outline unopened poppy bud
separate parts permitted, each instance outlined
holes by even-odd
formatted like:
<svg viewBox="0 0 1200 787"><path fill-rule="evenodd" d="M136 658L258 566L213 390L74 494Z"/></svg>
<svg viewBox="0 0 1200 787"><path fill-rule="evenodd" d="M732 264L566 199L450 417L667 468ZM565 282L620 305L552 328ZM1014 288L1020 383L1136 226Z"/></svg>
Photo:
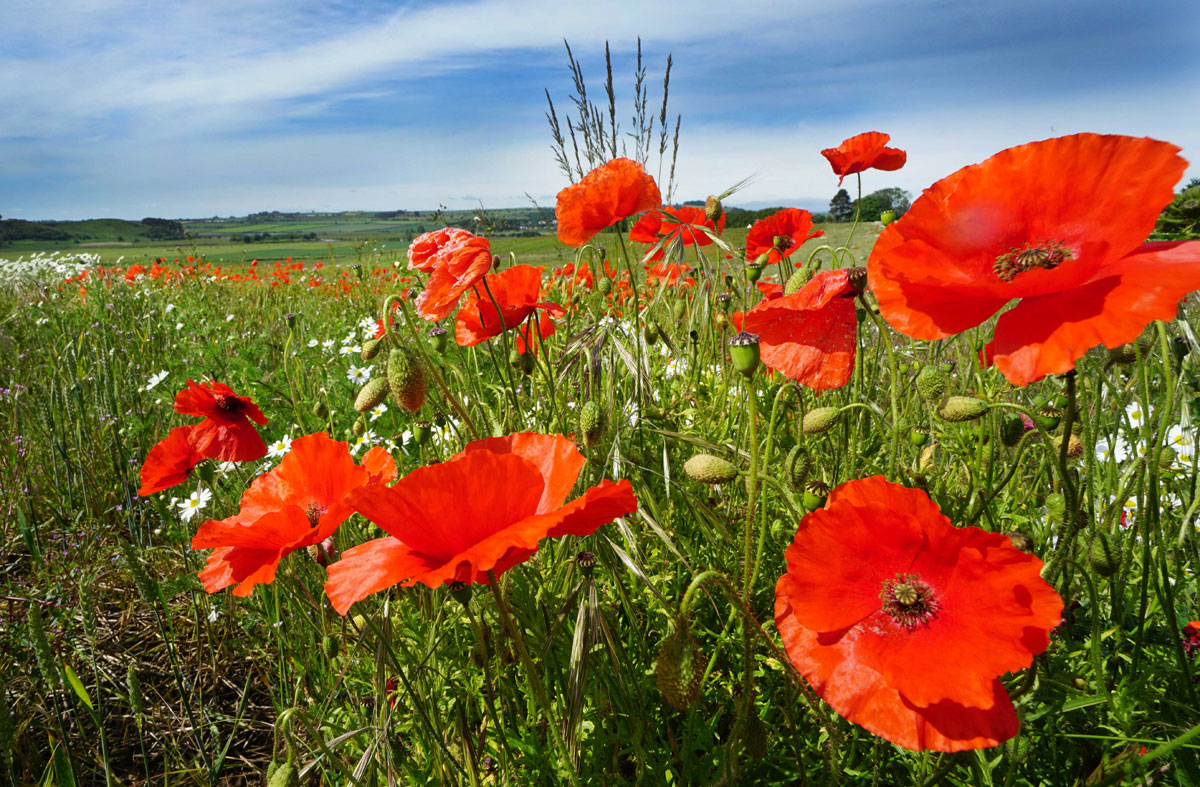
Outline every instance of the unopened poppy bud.
<svg viewBox="0 0 1200 787"><path fill-rule="evenodd" d="M446 329L440 326L432 326L427 333L431 348L436 352L441 353L445 351L447 344L447 337L448 333Z"/></svg>
<svg viewBox="0 0 1200 787"><path fill-rule="evenodd" d="M340 644L337 638L331 634L322 637L321 648L322 652L326 659L331 661L336 658L340 650Z"/></svg>
<svg viewBox="0 0 1200 787"><path fill-rule="evenodd" d="M1014 547L1020 550L1028 553L1032 553L1033 543L1027 536L1017 531L1005 531L1002 535L1008 537Z"/></svg>
<svg viewBox="0 0 1200 787"><path fill-rule="evenodd" d="M356 412L365 413L375 408L385 400L389 392L389 384L387 376L381 376L370 380L360 389L353 406Z"/></svg>
<svg viewBox="0 0 1200 787"><path fill-rule="evenodd" d="M1061 410L1056 408L1047 406L1039 409L1034 415L1033 419L1036 424L1043 429L1048 431L1057 428L1061 420L1062 414Z"/></svg>
<svg viewBox="0 0 1200 787"><path fill-rule="evenodd" d="M800 489L808 475L811 468L811 459L800 445L795 445L789 452L785 460L784 469L784 478L793 489Z"/></svg>
<svg viewBox="0 0 1200 787"><path fill-rule="evenodd" d="M733 464L719 457L709 454L702 453L693 456L684 463L684 472L691 480L707 484L720 484L727 483L735 479L737 475L737 469Z"/></svg>
<svg viewBox="0 0 1200 787"><path fill-rule="evenodd" d="M325 418L328 414L328 407L324 401L317 401L311 409L312 414L318 418Z"/></svg>
<svg viewBox="0 0 1200 787"><path fill-rule="evenodd" d="M1094 571L1100 576L1105 578L1113 576L1119 570L1121 559L1121 553L1111 542L1106 533L1098 531L1091 543L1089 551L1089 562Z"/></svg>
<svg viewBox="0 0 1200 787"><path fill-rule="evenodd" d="M352 431L355 436L360 437L366 432L366 423L365 418L360 416L354 423L352 427Z"/></svg>
<svg viewBox="0 0 1200 787"><path fill-rule="evenodd" d="M934 403L940 402L946 394L947 388L947 380L945 375L939 370L932 366L926 366L917 374L916 385L919 393L927 402Z"/></svg>
<svg viewBox="0 0 1200 787"><path fill-rule="evenodd" d="M431 423L426 420L421 420L414 423L412 429L412 435L414 440L418 446L423 446L427 443L431 433Z"/></svg>
<svg viewBox="0 0 1200 787"><path fill-rule="evenodd" d="M724 313L718 313L715 318L715 324L718 329L723 331L728 328L730 323L728 315Z"/></svg>
<svg viewBox="0 0 1200 787"><path fill-rule="evenodd" d="M579 428L585 444L589 447L596 445L602 437L607 425L606 413L596 401L590 400L580 408Z"/></svg>
<svg viewBox="0 0 1200 787"><path fill-rule="evenodd" d="M1005 417L1000 426L1000 435L1002 443L1006 446L1013 447L1018 443L1025 432L1024 423L1020 417L1016 415L1010 415Z"/></svg>
<svg viewBox="0 0 1200 787"><path fill-rule="evenodd" d="M1068 459L1076 459L1083 455L1084 447L1081 439L1076 434L1071 434L1067 442L1067 455ZM1063 436L1059 435L1054 437L1052 443L1056 454L1060 451L1063 443Z"/></svg>
<svg viewBox="0 0 1200 787"><path fill-rule="evenodd" d="M652 346L657 342L658 334L657 326L654 325L651 321L647 321L643 329L643 336L647 345Z"/></svg>
<svg viewBox="0 0 1200 787"><path fill-rule="evenodd" d="M798 269L790 275L784 287L783 292L784 296L789 296L800 290L806 284L812 279L813 272L803 267Z"/></svg>
<svg viewBox="0 0 1200 787"><path fill-rule="evenodd" d="M769 732L763 723L753 702L750 701L738 729L738 737L742 741L747 756L753 759L762 759L768 753L769 743Z"/></svg>
<svg viewBox="0 0 1200 787"><path fill-rule="evenodd" d="M821 434L831 429L836 422L840 414L840 409L833 407L821 407L810 410L804 414L802 421L802 433L806 435Z"/></svg>
<svg viewBox="0 0 1200 787"><path fill-rule="evenodd" d="M1178 456L1174 450L1168 447L1164 447L1159 453L1158 464L1160 469L1165 470L1170 470L1177 460Z"/></svg>
<svg viewBox="0 0 1200 787"><path fill-rule="evenodd" d="M857 293L862 294L866 289L868 281L868 275L867 268L860 266L857 266L847 269L847 280L850 285Z"/></svg>
<svg viewBox="0 0 1200 787"><path fill-rule="evenodd" d="M400 408L409 413L418 411L424 403L426 392L426 382L425 371L418 356L408 346L391 350L388 357L387 376L390 393L393 399Z"/></svg>
<svg viewBox="0 0 1200 787"><path fill-rule="evenodd" d="M929 429L922 427L913 427L908 434L909 443L916 447L924 446L929 441Z"/></svg>
<svg viewBox="0 0 1200 787"><path fill-rule="evenodd" d="M811 512L823 507L830 491L830 486L822 481L813 479L805 484L803 494L803 504L806 509Z"/></svg>
<svg viewBox="0 0 1200 787"><path fill-rule="evenodd" d="M879 222L885 227L894 221L896 217L894 211L890 210L881 211Z"/></svg>
<svg viewBox="0 0 1200 787"><path fill-rule="evenodd" d="M942 419L952 422L965 422L977 419L984 415L989 408L989 404L984 400L967 396L950 396L936 412Z"/></svg>
<svg viewBox="0 0 1200 787"><path fill-rule="evenodd" d="M534 360L532 354L528 352L524 353L519 352L514 348L509 355L509 362L512 367L526 375L530 375L534 367Z"/></svg>
<svg viewBox="0 0 1200 787"><path fill-rule="evenodd" d="M374 359L378 355L382 348L383 343L382 339L369 339L362 344L361 358L365 361Z"/></svg>
<svg viewBox="0 0 1200 787"><path fill-rule="evenodd" d="M1051 493L1045 496L1045 504L1047 511L1048 518L1053 522L1060 520L1065 512L1066 502L1065 497L1060 493Z"/></svg>
<svg viewBox="0 0 1200 787"><path fill-rule="evenodd" d="M268 781L267 787L299 787L300 783L299 774L294 765L289 761L279 766L270 777Z"/></svg>
<svg viewBox="0 0 1200 787"><path fill-rule="evenodd" d="M672 316L675 321L680 321L685 316L686 310L686 303L682 300L676 300L672 305Z"/></svg>
<svg viewBox="0 0 1200 787"><path fill-rule="evenodd" d="M720 199L714 195L709 195L705 202L705 217L707 221L717 224L724 215L723 206Z"/></svg>
<svg viewBox="0 0 1200 787"><path fill-rule="evenodd" d="M897 371L900 374L907 374L910 369L910 365L906 363L898 364Z"/></svg>
<svg viewBox="0 0 1200 787"><path fill-rule="evenodd" d="M655 682L660 692L669 705L678 710L686 710L696 699L707 663L696 640L690 635L686 623L681 623L675 632L666 638L659 647L655 663Z"/></svg>
<svg viewBox="0 0 1200 787"><path fill-rule="evenodd" d="M733 336L729 341L730 355L734 368L746 377L752 377L759 364L760 357L759 336L745 331L741 331Z"/></svg>
<svg viewBox="0 0 1200 787"><path fill-rule="evenodd" d="M610 294L612 290L612 281L605 276L600 278L597 284L597 290L602 296L606 296Z"/></svg>

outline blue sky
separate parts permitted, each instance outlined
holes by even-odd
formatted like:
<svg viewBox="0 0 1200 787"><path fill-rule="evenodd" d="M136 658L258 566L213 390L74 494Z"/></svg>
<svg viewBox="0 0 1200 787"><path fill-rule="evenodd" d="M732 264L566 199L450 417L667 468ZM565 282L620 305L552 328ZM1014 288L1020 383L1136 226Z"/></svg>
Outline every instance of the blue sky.
<svg viewBox="0 0 1200 787"><path fill-rule="evenodd" d="M885 130L910 159L898 173L868 173L863 189L899 186L917 194L936 179L1011 145L1080 130L1150 136L1178 143L1188 159L1200 162L1200 4L1194 0L1039 2L920 0L809 2L574 3L563 0L474 0L451 3L341 2L334 0L154 0L6 0L0 6L0 214L12 218L189 217L268 210L404 209L527 205L526 191L545 206L566 183L549 150L544 87L565 113L571 88L562 39L570 40L596 98L602 95L604 40L613 46L619 121L630 116L634 47L640 34L656 111L666 55L673 53L670 112L682 114L676 198L699 198L752 176L733 204L788 204L820 209L837 188L820 150L862 130Z"/></svg>

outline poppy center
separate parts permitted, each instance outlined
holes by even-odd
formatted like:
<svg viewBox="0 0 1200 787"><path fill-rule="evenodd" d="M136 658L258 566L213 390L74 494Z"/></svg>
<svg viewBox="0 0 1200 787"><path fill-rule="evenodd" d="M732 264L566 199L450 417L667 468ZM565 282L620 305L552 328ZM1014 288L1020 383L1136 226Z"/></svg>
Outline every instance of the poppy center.
<svg viewBox="0 0 1200 787"><path fill-rule="evenodd" d="M790 248L793 243L793 237L786 235L776 235L773 239L773 245L778 251L783 252Z"/></svg>
<svg viewBox="0 0 1200 787"><path fill-rule="evenodd" d="M993 266L994 273L1004 282L1010 282L1022 273L1039 268L1044 269L1052 269L1073 257L1073 251L1060 241L1037 241L1028 243L1022 247L1013 247L1007 252L996 257Z"/></svg>
<svg viewBox="0 0 1200 787"><path fill-rule="evenodd" d="M317 503L312 503L307 508L305 512L310 523L310 527L314 528L318 527L320 519L327 510L327 508Z"/></svg>
<svg viewBox="0 0 1200 787"><path fill-rule="evenodd" d="M224 412L233 413L239 411L243 404L239 397L227 395L218 395L215 398L217 408Z"/></svg>
<svg viewBox="0 0 1200 787"><path fill-rule="evenodd" d="M893 578L884 582L881 589L880 598L883 610L898 624L910 631L927 624L937 616L941 606L932 587L925 583L915 574L898 574Z"/></svg>

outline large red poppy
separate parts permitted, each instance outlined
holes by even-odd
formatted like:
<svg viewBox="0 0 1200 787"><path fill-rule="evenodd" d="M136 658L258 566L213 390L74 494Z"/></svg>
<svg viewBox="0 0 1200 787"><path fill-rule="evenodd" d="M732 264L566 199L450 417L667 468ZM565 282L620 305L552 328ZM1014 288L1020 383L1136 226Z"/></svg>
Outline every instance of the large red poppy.
<svg viewBox="0 0 1200 787"><path fill-rule="evenodd" d="M603 481L574 500L565 502L586 462L571 440L563 436L523 433L471 442L463 451L446 462L417 469L390 487L376 482L351 493L348 500L353 507L391 535L345 550L341 560L330 566L326 592L336 610L343 615L354 602L399 583L409 586L420 583L434 588L453 581L487 583L489 570L498 575L533 556L541 538L590 535L600 526L636 510L637 502L629 481Z"/></svg>
<svg viewBox="0 0 1200 787"><path fill-rule="evenodd" d="M581 180L557 193L556 210L558 240L572 247L581 247L602 230L632 215L657 208L661 205L661 195L653 177L647 174L638 162L625 158L616 158L593 170Z"/></svg>
<svg viewBox="0 0 1200 787"><path fill-rule="evenodd" d="M850 378L855 364L857 323L854 298L858 291L851 285L849 268L819 272L799 290L791 295L765 299L748 312L734 316L735 327L759 335L760 356L763 364L810 388L825 389L842 387Z"/></svg>
<svg viewBox="0 0 1200 787"><path fill-rule="evenodd" d="M1048 374L1068 372L1087 350L1101 343L1110 348L1133 341L1150 321L1174 319L1178 300L1200 286L1200 243L1144 243L1162 208L1173 199L1173 187L1188 165L1172 144L1144 138L1081 134L1026 144L1000 152L980 164L966 167L929 187L902 218L887 227L876 242L868 264L870 284L885 319L900 332L919 339L942 339L980 324L1017 298L1021 302L1000 317L987 354L1010 382L1023 386Z"/></svg>
<svg viewBox="0 0 1200 787"><path fill-rule="evenodd" d="M173 428L167 436L150 450L143 463L140 472L141 486L137 493L141 496L146 496L180 484L186 480L195 466L205 458L192 444L190 437L194 425Z"/></svg>
<svg viewBox="0 0 1200 787"><path fill-rule="evenodd" d="M389 482L396 477L396 466L386 450L377 446L366 453L361 466L356 465L345 442L334 441L324 432L298 438L274 470L257 478L243 495L239 513L225 520L204 522L191 542L194 549L216 548L198 575L210 594L235 584L234 595L249 596L255 585L272 583L279 561L293 551L317 544L330 537L353 511L345 499L350 491L369 482Z"/></svg>
<svg viewBox="0 0 1200 787"><path fill-rule="evenodd" d="M450 314L458 304L459 298L486 274L494 262L489 240L475 236L465 231L459 233L452 235L439 247L431 262L425 260L430 276L424 289L416 298L416 312L425 319L432 321L441 320Z"/></svg>
<svg viewBox="0 0 1200 787"><path fill-rule="evenodd" d="M512 266L501 273L487 276L485 280L487 288L480 284L458 314L455 326L455 341L461 346L474 346L505 331L521 326L522 322L536 311L540 311L537 324L539 332L544 338L554 333L553 317L560 317L567 312L557 303L539 302L542 269L527 265ZM527 331L518 331L517 342L518 352L525 353ZM497 304L501 308L498 316L496 309Z"/></svg>
<svg viewBox="0 0 1200 787"><path fill-rule="evenodd" d="M754 223L747 234L745 255L746 261L755 262L765 252L769 252L768 264L776 264L784 257L788 257L797 251L803 243L811 239L824 235L824 231L814 230L811 214L806 210L791 208L786 208ZM794 265L798 267L804 263L798 259Z"/></svg>
<svg viewBox="0 0 1200 787"><path fill-rule="evenodd" d="M473 233L461 228L446 227L438 230L424 233L416 237L410 244L407 250L408 268L428 273L434 269L438 252L452 241L465 238L474 237Z"/></svg>
<svg viewBox="0 0 1200 787"><path fill-rule="evenodd" d="M955 528L923 491L903 488L879 476L845 483L830 493L825 507L804 516L786 554L787 570L776 586L776 624L792 662L825 701L845 718L906 749L952 751L996 745L1018 733L1018 719L999 676L1031 665L1033 656L1047 648L1049 631L1061 622L1062 600L1040 576L1041 560L1014 547L1006 536L971 527Z"/></svg>
<svg viewBox="0 0 1200 787"><path fill-rule="evenodd" d="M666 247L676 241L685 246L707 246L712 244L713 240L702 228L720 234L725 228L725 216L723 212L716 223L707 219L703 208L691 206L676 207L664 206L660 209L651 211L643 215L631 228L629 236L631 241L646 244L663 244L652 256L648 257L648 261L658 261L664 258Z"/></svg>
<svg viewBox="0 0 1200 787"><path fill-rule="evenodd" d="M829 162L835 174L839 175L839 187L847 175L859 173L868 169L877 169L887 171L899 170L906 162L906 152L896 148L885 147L891 137L887 134L873 131L859 134L845 140L836 148L821 150L822 154Z"/></svg>
<svg viewBox="0 0 1200 787"><path fill-rule="evenodd" d="M188 437L193 448L204 457L225 461L251 461L264 457L267 451L266 445L251 421L263 425L269 422L249 397L238 396L228 385L213 381L198 384L189 379L186 388L177 394L174 401L175 410L182 414L203 417L203 421L192 426Z"/></svg>

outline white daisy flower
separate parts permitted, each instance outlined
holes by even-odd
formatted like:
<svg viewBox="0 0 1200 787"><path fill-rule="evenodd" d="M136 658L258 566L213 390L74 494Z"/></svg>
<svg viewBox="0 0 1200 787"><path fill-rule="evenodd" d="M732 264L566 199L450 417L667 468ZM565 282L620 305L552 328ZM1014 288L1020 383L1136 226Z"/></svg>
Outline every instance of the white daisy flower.
<svg viewBox="0 0 1200 787"><path fill-rule="evenodd" d="M340 355L360 355L362 350L361 345L343 345L339 350Z"/></svg>
<svg viewBox="0 0 1200 787"><path fill-rule="evenodd" d="M377 326L375 318L367 316L362 319L359 324L359 328L366 334L373 336L376 330Z"/></svg>
<svg viewBox="0 0 1200 787"><path fill-rule="evenodd" d="M370 415L369 420L372 422L376 420L388 410L386 403L381 402L369 411Z"/></svg>
<svg viewBox="0 0 1200 787"><path fill-rule="evenodd" d="M167 370L161 370L159 373L151 375L146 385L140 390L149 392L148 391L152 390L167 378L168 374Z"/></svg>
<svg viewBox="0 0 1200 787"><path fill-rule="evenodd" d="M184 521L189 521L197 514L207 506L212 497L212 492L204 487L193 492L189 497L178 504L179 514L180 518Z"/></svg>
<svg viewBox="0 0 1200 787"><path fill-rule="evenodd" d="M373 367L371 366L360 367L356 366L351 366L347 374L347 378L350 382L357 383L366 383L370 378L370 373Z"/></svg>
<svg viewBox="0 0 1200 787"><path fill-rule="evenodd" d="M332 350L335 344L334 340L328 339L321 342L321 346L324 350L328 351Z"/></svg>
<svg viewBox="0 0 1200 787"><path fill-rule="evenodd" d="M315 338L309 340L307 344L308 348L315 348L319 346L320 342Z"/></svg>
<svg viewBox="0 0 1200 787"><path fill-rule="evenodd" d="M278 459L282 457L291 450L292 440L290 436L286 435L279 440L271 444L268 448L267 457L274 459Z"/></svg>

